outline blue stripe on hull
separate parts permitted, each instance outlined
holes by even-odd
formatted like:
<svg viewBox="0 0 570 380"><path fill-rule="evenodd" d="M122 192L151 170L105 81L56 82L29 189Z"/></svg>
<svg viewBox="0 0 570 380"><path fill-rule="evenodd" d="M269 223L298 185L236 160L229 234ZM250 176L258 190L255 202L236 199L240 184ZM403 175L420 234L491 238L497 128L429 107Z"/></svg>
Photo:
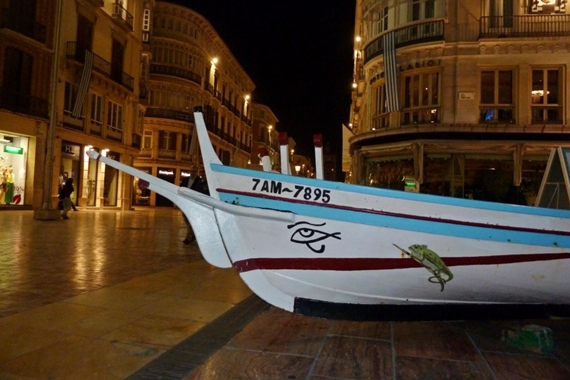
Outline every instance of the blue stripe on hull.
<svg viewBox="0 0 570 380"><path fill-rule="evenodd" d="M285 175L269 172L255 171L247 169L212 164L211 167L215 172L226 173L252 178L258 178L262 179L295 183L306 186L311 186L326 189L344 191L359 194L422 202L434 204L454 206L485 210L507 212L519 214L563 218L568 219L570 224L570 210L562 210L541 208L500 203L480 201L425 194L383 189L323 180L318 180L309 178Z"/></svg>
<svg viewBox="0 0 570 380"><path fill-rule="evenodd" d="M570 236L561 236L557 235L494 229L475 226L458 225L450 223L420 220L389 216L323 206L316 206L293 202L287 202L257 197L239 195L240 205L254 207L288 211L299 215L368 225L445 236L459 237L486 241L503 242L537 246L570 248ZM230 203L234 201L237 196L227 193L220 193L221 200Z"/></svg>

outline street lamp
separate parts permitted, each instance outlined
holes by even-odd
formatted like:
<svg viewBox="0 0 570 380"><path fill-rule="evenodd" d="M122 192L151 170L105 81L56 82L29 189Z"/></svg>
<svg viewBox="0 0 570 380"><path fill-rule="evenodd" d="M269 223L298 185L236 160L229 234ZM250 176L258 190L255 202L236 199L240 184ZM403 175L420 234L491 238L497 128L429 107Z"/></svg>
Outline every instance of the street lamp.
<svg viewBox="0 0 570 380"><path fill-rule="evenodd" d="M295 165L295 169L298 177L301 167L301 165Z"/></svg>

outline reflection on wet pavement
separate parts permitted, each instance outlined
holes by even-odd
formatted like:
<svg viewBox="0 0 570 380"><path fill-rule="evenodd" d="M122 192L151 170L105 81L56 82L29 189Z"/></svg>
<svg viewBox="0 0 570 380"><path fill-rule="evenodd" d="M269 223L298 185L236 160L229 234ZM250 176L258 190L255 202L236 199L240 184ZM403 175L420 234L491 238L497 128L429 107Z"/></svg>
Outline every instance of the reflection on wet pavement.
<svg viewBox="0 0 570 380"><path fill-rule="evenodd" d="M2 213L0 219L0 318L108 286L198 260L202 257L195 245L186 246L181 243L187 231L180 213L170 210L149 210L122 212L118 211L82 211L70 213L70 220L46 221L33 220L33 211L11 211Z"/></svg>

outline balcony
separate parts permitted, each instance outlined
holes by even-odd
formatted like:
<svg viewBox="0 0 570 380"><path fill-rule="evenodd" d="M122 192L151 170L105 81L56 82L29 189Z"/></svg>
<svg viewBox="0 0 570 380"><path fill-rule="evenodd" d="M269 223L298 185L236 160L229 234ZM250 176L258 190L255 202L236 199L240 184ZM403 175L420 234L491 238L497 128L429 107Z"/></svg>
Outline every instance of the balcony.
<svg viewBox="0 0 570 380"><path fill-rule="evenodd" d="M90 122L90 133L94 135L101 136L102 130L102 124L100 121L92 120Z"/></svg>
<svg viewBox="0 0 570 380"><path fill-rule="evenodd" d="M189 112L185 112L176 110L168 109L157 108L153 107L148 107L144 115L146 119L149 117L170 119L174 120L187 122L194 123L193 115Z"/></svg>
<svg viewBox="0 0 570 380"><path fill-rule="evenodd" d="M44 25L32 20L22 20L22 17L18 17L18 15L14 15L10 8L0 8L0 28L6 28L32 39L45 45L47 38L47 27Z"/></svg>
<svg viewBox="0 0 570 380"><path fill-rule="evenodd" d="M93 70L94 70L102 74L108 78L118 83L132 92L134 88L134 78L122 71L119 75L112 75L113 73L111 63L107 61L95 54L93 54ZM86 50L78 48L76 42L67 42L66 51L66 57L79 63L83 64L85 60L85 54Z"/></svg>
<svg viewBox="0 0 570 380"><path fill-rule="evenodd" d="M150 64L150 74L156 74L167 75L181 78L186 79L195 83L201 86L201 80L202 80L201 76L191 71L178 67L160 64Z"/></svg>
<svg viewBox="0 0 570 380"><path fill-rule="evenodd" d="M173 160L176 159L176 151L174 150L163 149L159 149L158 152L158 158L161 159L169 159Z"/></svg>
<svg viewBox="0 0 570 380"><path fill-rule="evenodd" d="M90 3L97 7L104 7L104 0L89 0Z"/></svg>
<svg viewBox="0 0 570 380"><path fill-rule="evenodd" d="M152 149L150 148L142 148L139 153L138 156L138 158L151 158L152 156Z"/></svg>
<svg viewBox="0 0 570 380"><path fill-rule="evenodd" d="M132 31L133 31L133 23L134 17L124 8L122 4L121 4L117 2L113 4L113 11L112 15L114 18L118 18L124 21L124 22L128 28Z"/></svg>
<svg viewBox="0 0 570 380"><path fill-rule="evenodd" d="M29 115L46 119L49 117L48 104L47 99L42 99L5 88L0 87L0 109L4 109L10 111Z"/></svg>
<svg viewBox="0 0 570 380"><path fill-rule="evenodd" d="M228 142L242 150L251 153L251 146L245 144L240 142L236 139L232 137L227 133L220 128L216 127L212 122L206 120L206 129L219 137L223 140Z"/></svg>
<svg viewBox="0 0 570 380"><path fill-rule="evenodd" d="M64 110L63 112L62 125L67 128L83 132L85 131L85 118L82 116L77 117L73 116L71 111L69 110Z"/></svg>
<svg viewBox="0 0 570 380"><path fill-rule="evenodd" d="M107 127L106 138L113 141L122 142L123 131L117 128L116 128L109 125Z"/></svg>
<svg viewBox="0 0 570 380"><path fill-rule="evenodd" d="M531 15L509 16L485 16L480 18L480 38L498 38L541 37L551 37L570 36L570 15L563 14L557 15Z"/></svg>
<svg viewBox="0 0 570 380"><path fill-rule="evenodd" d="M416 23L400 28L391 30L377 37L368 44L364 49L364 65L372 59L382 54L384 50L383 41L383 35L387 33L395 33L395 49L403 47L427 42L440 41L444 41L444 20L438 19Z"/></svg>

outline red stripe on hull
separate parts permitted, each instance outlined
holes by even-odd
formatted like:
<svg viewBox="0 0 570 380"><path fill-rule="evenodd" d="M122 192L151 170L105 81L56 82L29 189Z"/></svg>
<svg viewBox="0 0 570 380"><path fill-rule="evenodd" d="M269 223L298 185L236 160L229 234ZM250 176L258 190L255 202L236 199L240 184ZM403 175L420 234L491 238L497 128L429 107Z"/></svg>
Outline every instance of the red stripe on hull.
<svg viewBox="0 0 570 380"><path fill-rule="evenodd" d="M341 271L386 270L423 267L412 258L253 258L235 262L234 266L240 273L255 270L308 270ZM570 258L570 253L544 253L540 254L512 255L483 256L475 257L443 257L442 259L448 267L457 266L492 265L568 259Z"/></svg>

